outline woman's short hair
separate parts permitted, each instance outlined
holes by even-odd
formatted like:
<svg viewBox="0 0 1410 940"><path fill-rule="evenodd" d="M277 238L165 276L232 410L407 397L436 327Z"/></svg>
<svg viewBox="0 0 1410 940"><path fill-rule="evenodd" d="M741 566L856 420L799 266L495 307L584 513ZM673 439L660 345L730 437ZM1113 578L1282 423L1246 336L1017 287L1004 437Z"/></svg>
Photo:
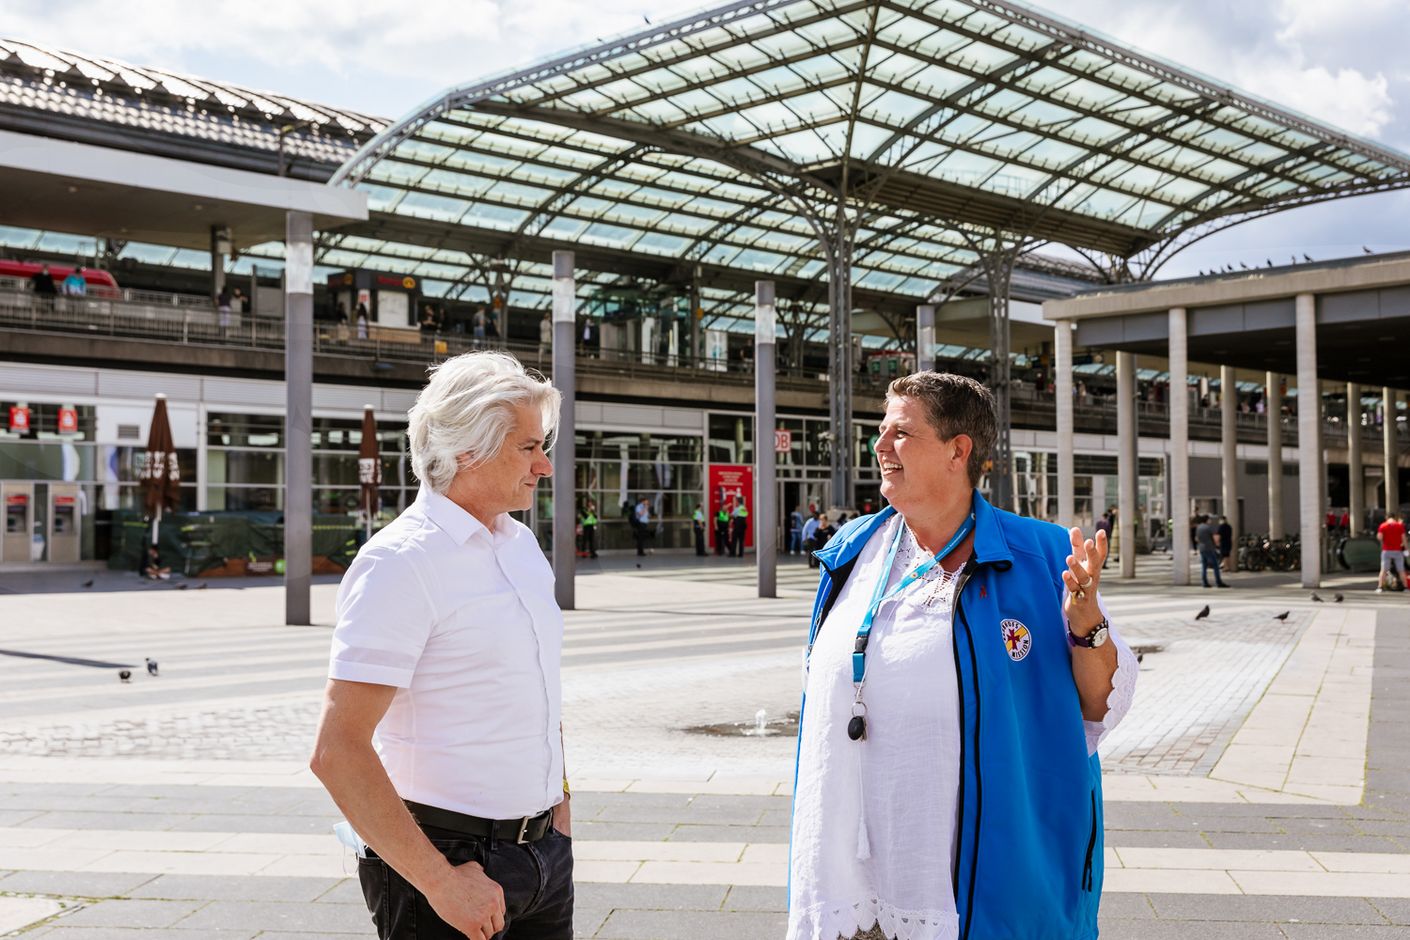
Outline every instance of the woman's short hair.
<svg viewBox="0 0 1410 940"><path fill-rule="evenodd" d="M968 436L974 444L967 465L971 486L978 486L986 463L992 456L998 437L995 402L991 390L977 381L957 374L928 371L915 373L893 380L887 388L886 399L902 397L914 399L923 405L930 424L942 440L948 440L960 434Z"/></svg>
<svg viewBox="0 0 1410 940"><path fill-rule="evenodd" d="M414 475L437 493L444 493L460 468L478 465L498 454L514 424L514 409L527 405L540 409L548 448L557 426L562 395L542 375L527 370L516 358L501 352L470 352L449 359L430 370L431 376L409 413L409 445Z"/></svg>

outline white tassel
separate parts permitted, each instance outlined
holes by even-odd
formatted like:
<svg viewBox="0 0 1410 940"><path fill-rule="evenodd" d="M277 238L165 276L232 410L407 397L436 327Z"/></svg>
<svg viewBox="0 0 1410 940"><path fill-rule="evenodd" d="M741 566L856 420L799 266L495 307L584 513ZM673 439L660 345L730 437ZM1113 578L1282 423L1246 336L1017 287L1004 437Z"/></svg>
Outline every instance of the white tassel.
<svg viewBox="0 0 1410 940"><path fill-rule="evenodd" d="M858 860L868 860L871 856L868 828L866 822L866 807L864 793L864 771L861 758L861 748L858 747L858 776L859 808L856 856Z"/></svg>

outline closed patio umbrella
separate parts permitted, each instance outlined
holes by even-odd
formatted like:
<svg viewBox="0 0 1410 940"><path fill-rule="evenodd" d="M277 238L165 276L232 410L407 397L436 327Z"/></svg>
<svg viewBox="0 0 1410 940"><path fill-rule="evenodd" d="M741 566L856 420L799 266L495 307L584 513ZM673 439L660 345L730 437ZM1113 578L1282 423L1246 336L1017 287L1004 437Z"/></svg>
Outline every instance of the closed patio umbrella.
<svg viewBox="0 0 1410 940"><path fill-rule="evenodd" d="M145 511L153 516L151 543L157 545L160 521L164 508L176 508L180 493L180 468L169 421L165 394L157 394L146 451L139 475Z"/></svg>
<svg viewBox="0 0 1410 940"><path fill-rule="evenodd" d="M364 514L366 536L370 538L373 520L380 510L380 486L382 478L373 405L365 405L364 411L358 461L359 479L361 486L360 507Z"/></svg>

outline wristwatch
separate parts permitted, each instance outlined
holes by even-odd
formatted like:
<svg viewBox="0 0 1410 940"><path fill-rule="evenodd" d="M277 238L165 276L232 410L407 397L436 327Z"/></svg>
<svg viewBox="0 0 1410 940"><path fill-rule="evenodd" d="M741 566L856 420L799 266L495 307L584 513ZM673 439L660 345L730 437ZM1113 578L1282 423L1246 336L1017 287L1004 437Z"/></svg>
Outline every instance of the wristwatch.
<svg viewBox="0 0 1410 940"><path fill-rule="evenodd" d="M1073 632L1069 623L1067 628L1069 641L1073 646L1087 648L1094 648L1102 646L1108 640L1110 624L1104 616L1101 621L1085 636L1078 636Z"/></svg>

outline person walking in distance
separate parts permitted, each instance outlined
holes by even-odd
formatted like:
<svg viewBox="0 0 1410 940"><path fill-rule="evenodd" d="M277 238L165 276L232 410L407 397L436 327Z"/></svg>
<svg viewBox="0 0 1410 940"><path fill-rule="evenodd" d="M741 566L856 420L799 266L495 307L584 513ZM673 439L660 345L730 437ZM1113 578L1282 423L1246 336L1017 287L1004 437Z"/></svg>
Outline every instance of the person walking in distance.
<svg viewBox="0 0 1410 940"><path fill-rule="evenodd" d="M1095 528L1098 535L1105 533L1110 546L1113 533L1113 523L1116 511L1114 507L1110 507L1100 518L1097 522ZM1103 557L1103 569L1108 564L1109 557Z"/></svg>
<svg viewBox="0 0 1410 940"><path fill-rule="evenodd" d="M723 556L729 548L729 540L730 518L732 506L728 500L717 512L714 519L714 536L715 540L714 551L715 556Z"/></svg>
<svg viewBox="0 0 1410 940"><path fill-rule="evenodd" d="M1227 516L1220 515L1217 530L1221 568L1225 572L1233 572L1234 561L1232 553L1233 531L1232 527Z"/></svg>
<svg viewBox="0 0 1410 940"><path fill-rule="evenodd" d="M696 557L703 557L707 555L706 546L706 517L702 506L697 504L692 515L692 524Z"/></svg>
<svg viewBox="0 0 1410 940"><path fill-rule="evenodd" d="M1381 547L1381 562L1376 593L1381 593L1386 589L1401 590L1405 589L1405 559L1404 555L1405 535L1405 527L1398 511L1391 511L1377 530L1377 538Z"/></svg>
<svg viewBox="0 0 1410 940"><path fill-rule="evenodd" d="M746 539L746 534L748 526L749 511L744 499L740 498L737 502L733 511L731 521L731 556L743 558Z"/></svg>
<svg viewBox="0 0 1410 940"><path fill-rule="evenodd" d="M636 540L637 556L645 556L647 552L646 546L651 534L651 506L649 500L643 497L637 504L634 511L634 533Z"/></svg>
<svg viewBox="0 0 1410 940"><path fill-rule="evenodd" d="M789 514L789 536L787 548L787 553L791 554L802 551L802 533L804 522L801 505L796 505Z"/></svg>
<svg viewBox="0 0 1410 940"><path fill-rule="evenodd" d="M381 940L472 938L507 940L571 940L574 897L569 788L562 755L560 674L563 620L553 594L553 573L532 531L508 515L531 507L538 483L553 472L546 450L560 410L561 394L506 354L470 352L436 366L409 415L410 460L422 487L415 503L363 545L341 583L323 708L310 765L359 838L358 871L364 897Z"/></svg>
<svg viewBox="0 0 1410 940"><path fill-rule="evenodd" d="M1208 573L1213 570L1217 587L1224 588L1229 587L1222 579L1220 571L1219 546L1219 537L1217 529L1208 515L1201 515L1195 531L1195 541L1200 555L1202 584L1204 588L1210 588Z"/></svg>
<svg viewBox="0 0 1410 940"><path fill-rule="evenodd" d="M584 511L580 519L583 535L583 549L592 560L598 558L595 533L598 523L597 507L594 500L588 499Z"/></svg>

